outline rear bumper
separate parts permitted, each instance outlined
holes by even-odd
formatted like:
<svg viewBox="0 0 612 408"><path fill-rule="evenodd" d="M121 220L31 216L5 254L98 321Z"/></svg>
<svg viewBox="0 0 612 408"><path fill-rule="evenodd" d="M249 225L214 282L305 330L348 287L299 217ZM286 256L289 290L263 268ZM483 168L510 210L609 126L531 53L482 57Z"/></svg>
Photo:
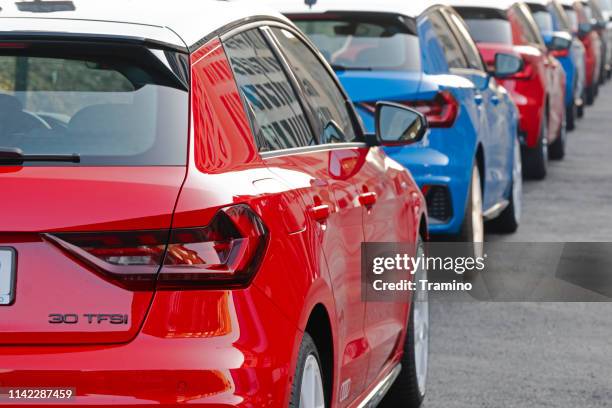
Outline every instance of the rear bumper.
<svg viewBox="0 0 612 408"><path fill-rule="evenodd" d="M253 288L245 290L221 292L158 292L141 333L131 343L111 346L0 347L0 387L31 388L57 387L76 389L76 398L52 406L144 406L175 405L181 403L206 407L240 407L267 406L271 400L287 403L293 349L301 339L300 334L259 289ZM25 401L17 404L0 401L0 405L35 406L43 405Z"/></svg>
<svg viewBox="0 0 612 408"><path fill-rule="evenodd" d="M443 187L448 193L450 207L447 212L449 218L442 220L429 216L429 232L433 235L457 235L460 231L463 223L469 188L472 164L474 160L476 140L469 132L458 131L456 127L451 129L432 129L426 143L403 147L385 148L386 153L409 170L419 186L423 190L429 187ZM429 208L428 214L440 213Z"/></svg>

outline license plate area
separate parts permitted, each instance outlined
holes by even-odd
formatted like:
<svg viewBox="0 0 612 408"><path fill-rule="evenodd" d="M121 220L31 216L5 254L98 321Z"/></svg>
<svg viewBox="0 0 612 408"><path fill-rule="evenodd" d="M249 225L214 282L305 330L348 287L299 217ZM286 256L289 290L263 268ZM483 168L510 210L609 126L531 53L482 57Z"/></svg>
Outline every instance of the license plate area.
<svg viewBox="0 0 612 408"><path fill-rule="evenodd" d="M0 247L0 306L7 306L13 303L15 296L15 281L16 269L15 265L16 257L16 253L14 249L10 248L4 248Z"/></svg>

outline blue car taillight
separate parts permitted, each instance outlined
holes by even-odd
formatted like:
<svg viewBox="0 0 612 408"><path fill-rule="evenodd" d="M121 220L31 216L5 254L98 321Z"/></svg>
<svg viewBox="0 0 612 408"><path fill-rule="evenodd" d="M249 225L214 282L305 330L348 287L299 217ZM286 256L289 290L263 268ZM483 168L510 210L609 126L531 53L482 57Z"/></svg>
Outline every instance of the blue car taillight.
<svg viewBox="0 0 612 408"><path fill-rule="evenodd" d="M431 99L427 100L405 101L397 101L401 104L413 108L426 116L429 126L433 128L449 128L453 126L458 116L460 108L459 104L452 94L448 91L440 91ZM365 102L358 105L369 111L374 112L376 102Z"/></svg>

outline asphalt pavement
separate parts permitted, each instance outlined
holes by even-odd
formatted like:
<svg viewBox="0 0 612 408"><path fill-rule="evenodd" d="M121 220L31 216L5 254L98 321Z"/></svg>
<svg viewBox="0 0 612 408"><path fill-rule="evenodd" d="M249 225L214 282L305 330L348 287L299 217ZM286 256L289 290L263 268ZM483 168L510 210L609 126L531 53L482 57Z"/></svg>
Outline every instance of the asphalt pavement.
<svg viewBox="0 0 612 408"><path fill-rule="evenodd" d="M480 302L459 303L440 302L431 304L431 331L429 379L425 408L498 407L502 408L563 407L612 407L612 303L502 303ZM523 242L612 242L612 84L607 84L601 90L595 105L587 109L585 116L568 136L567 157L562 162L550 162L548 178L542 182L529 182L525 184L522 225L517 233L509 236L489 236L487 240Z"/></svg>

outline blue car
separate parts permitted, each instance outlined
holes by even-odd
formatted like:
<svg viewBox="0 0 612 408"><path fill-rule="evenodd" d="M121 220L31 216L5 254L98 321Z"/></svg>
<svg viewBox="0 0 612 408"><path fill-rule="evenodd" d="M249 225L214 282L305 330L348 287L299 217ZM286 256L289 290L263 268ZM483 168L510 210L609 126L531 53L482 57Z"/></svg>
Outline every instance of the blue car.
<svg viewBox="0 0 612 408"><path fill-rule="evenodd" d="M580 39L572 35L571 22L562 4L557 0L539 0L527 3L532 13L545 42L550 46L553 41L557 41L564 36L572 43L570 48L552 52L562 65L566 75L566 130L574 130L576 118L583 115L586 87L585 49Z"/></svg>
<svg viewBox="0 0 612 408"><path fill-rule="evenodd" d="M312 40L334 68L341 82L354 102L367 129L373 133L375 105L378 100L394 101L415 108L425 114L431 127L429 136L418 145L386 148L387 154L411 171L427 200L431 234L452 236L466 242L483 242L485 221L489 219L500 232L514 232L520 223L522 184L520 148L517 135L518 112L508 94L488 72L464 22L452 8L440 5L427 8L417 2L401 1L367 1L321 0L307 7L302 0L279 0L275 5L297 24ZM511 75L522 69L522 60L514 55L500 54L496 60L498 75Z"/></svg>

